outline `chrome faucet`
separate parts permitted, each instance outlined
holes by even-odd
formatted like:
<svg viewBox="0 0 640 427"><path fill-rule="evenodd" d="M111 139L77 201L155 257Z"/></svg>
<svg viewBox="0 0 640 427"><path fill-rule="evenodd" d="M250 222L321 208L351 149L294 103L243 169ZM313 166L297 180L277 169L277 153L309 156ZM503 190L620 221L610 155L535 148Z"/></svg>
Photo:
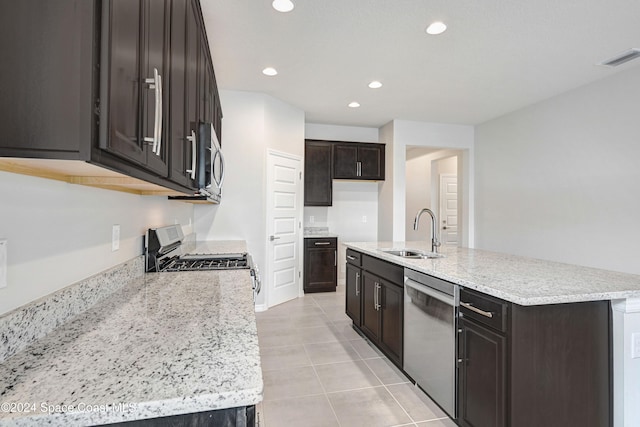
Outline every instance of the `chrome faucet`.
<svg viewBox="0 0 640 427"><path fill-rule="evenodd" d="M437 232L437 221L435 215L431 210L427 208L422 208L416 215L414 222L414 227L413 225L414 230L418 230L419 220L421 215L426 212L431 216L432 222L432 252L437 253L438 249L441 245L438 239Z"/></svg>

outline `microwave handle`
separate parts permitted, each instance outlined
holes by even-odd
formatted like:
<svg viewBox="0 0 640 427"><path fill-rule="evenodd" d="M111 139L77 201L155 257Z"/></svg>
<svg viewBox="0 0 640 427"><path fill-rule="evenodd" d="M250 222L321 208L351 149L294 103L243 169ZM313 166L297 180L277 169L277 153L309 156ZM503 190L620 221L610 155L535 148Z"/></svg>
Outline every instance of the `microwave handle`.
<svg viewBox="0 0 640 427"><path fill-rule="evenodd" d="M220 180L221 181L217 182L219 189L219 190L221 194L222 188L222 187L225 175L225 165L224 156L221 150L219 148L218 152L220 156L220 162L221 160L220 167Z"/></svg>

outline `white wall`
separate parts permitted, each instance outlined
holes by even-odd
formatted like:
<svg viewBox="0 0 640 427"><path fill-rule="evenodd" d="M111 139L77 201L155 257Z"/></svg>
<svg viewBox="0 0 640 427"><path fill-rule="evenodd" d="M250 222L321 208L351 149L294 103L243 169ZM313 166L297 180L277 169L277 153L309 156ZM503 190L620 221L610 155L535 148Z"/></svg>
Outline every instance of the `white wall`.
<svg viewBox="0 0 640 427"><path fill-rule="evenodd" d="M379 234L380 240L404 241L406 228L406 146L414 146L456 149L460 150L461 154L460 167L458 171L459 179L462 184L462 210L459 221L459 229L462 236L462 245L472 247L474 243L473 222L474 196L473 165L474 128L470 126L394 120L392 124L388 124L381 128L381 133L391 134L392 148L387 150L387 164L392 171L387 171L387 179L382 189L379 210L379 218L385 218L379 225Z"/></svg>
<svg viewBox="0 0 640 427"><path fill-rule="evenodd" d="M220 90L222 108L224 113L223 124L222 148L225 158L226 172L221 205L199 205L194 208L195 228L198 240L246 240L249 251L260 269L265 281L266 251L266 157L267 149L273 149L302 157L304 149L304 112L267 95L261 93ZM261 292L255 304L260 305L265 304L265 292Z"/></svg>
<svg viewBox="0 0 640 427"><path fill-rule="evenodd" d="M185 234L192 233L193 206L189 204L175 201L168 201L166 197L142 196L69 184L63 182L4 172L0 172L0 238L8 238L8 287L0 289L0 315L34 300L128 260L143 253L143 236L148 228L177 223L182 224ZM111 233L113 224L121 225L120 250L111 252Z"/></svg>
<svg viewBox="0 0 640 427"><path fill-rule="evenodd" d="M434 211L439 221L441 220L438 210L439 204L439 175L444 174L450 174L457 175L458 158L456 150L441 150L435 151L429 148L414 148L407 150L406 171L406 184L405 241L431 241L430 226L426 217L419 230L414 230L413 226L416 213L423 208L428 208Z"/></svg>
<svg viewBox="0 0 640 427"><path fill-rule="evenodd" d="M640 121L640 73L637 67L480 125L476 129L476 223L477 247L487 249L631 273L640 274L640 227L638 223L640 208L640 143L638 125Z"/></svg>
<svg viewBox="0 0 640 427"><path fill-rule="evenodd" d="M374 182L339 180L333 180L333 205L329 207L304 207L304 226L321 227L328 227L331 232L337 234L339 242L372 241L377 240L378 220L378 183ZM378 129L374 128L330 125L314 124L309 123L305 124L305 138L310 139L333 140L355 142L378 142ZM338 277L341 284L344 280L344 262L339 262ZM339 260L345 260L345 248L339 246ZM314 223L309 222L312 215L315 219Z"/></svg>

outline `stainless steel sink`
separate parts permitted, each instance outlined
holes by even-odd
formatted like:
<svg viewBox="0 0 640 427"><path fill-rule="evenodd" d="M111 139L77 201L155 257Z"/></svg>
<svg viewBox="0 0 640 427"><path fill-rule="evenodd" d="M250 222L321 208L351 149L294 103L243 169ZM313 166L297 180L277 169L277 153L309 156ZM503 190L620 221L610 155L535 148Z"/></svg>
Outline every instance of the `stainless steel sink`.
<svg viewBox="0 0 640 427"><path fill-rule="evenodd" d="M442 254L431 252L426 252L418 250L408 249L380 249L380 251L388 254L404 258L418 259L441 258L445 256Z"/></svg>

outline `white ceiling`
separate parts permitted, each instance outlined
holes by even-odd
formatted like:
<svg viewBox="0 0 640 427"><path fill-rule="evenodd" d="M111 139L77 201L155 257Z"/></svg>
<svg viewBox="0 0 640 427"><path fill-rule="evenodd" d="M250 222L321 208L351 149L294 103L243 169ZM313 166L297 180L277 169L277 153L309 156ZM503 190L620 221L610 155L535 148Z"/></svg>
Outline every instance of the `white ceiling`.
<svg viewBox="0 0 640 427"><path fill-rule="evenodd" d="M378 127L394 119L466 124L477 124L601 78L632 68L639 70L640 58L613 69L595 65L630 48L640 47L640 0L293 0L296 6L291 13L278 13L271 6L271 0L201 0L218 86L223 89L264 92L305 111L306 122ZM435 20L443 20L449 29L439 37L425 34L426 25ZM279 73L276 77L265 77L260 71L267 66L275 67ZM384 86L375 90L366 87L371 80L380 80ZM358 101L362 107L355 109L346 107L350 101Z"/></svg>

